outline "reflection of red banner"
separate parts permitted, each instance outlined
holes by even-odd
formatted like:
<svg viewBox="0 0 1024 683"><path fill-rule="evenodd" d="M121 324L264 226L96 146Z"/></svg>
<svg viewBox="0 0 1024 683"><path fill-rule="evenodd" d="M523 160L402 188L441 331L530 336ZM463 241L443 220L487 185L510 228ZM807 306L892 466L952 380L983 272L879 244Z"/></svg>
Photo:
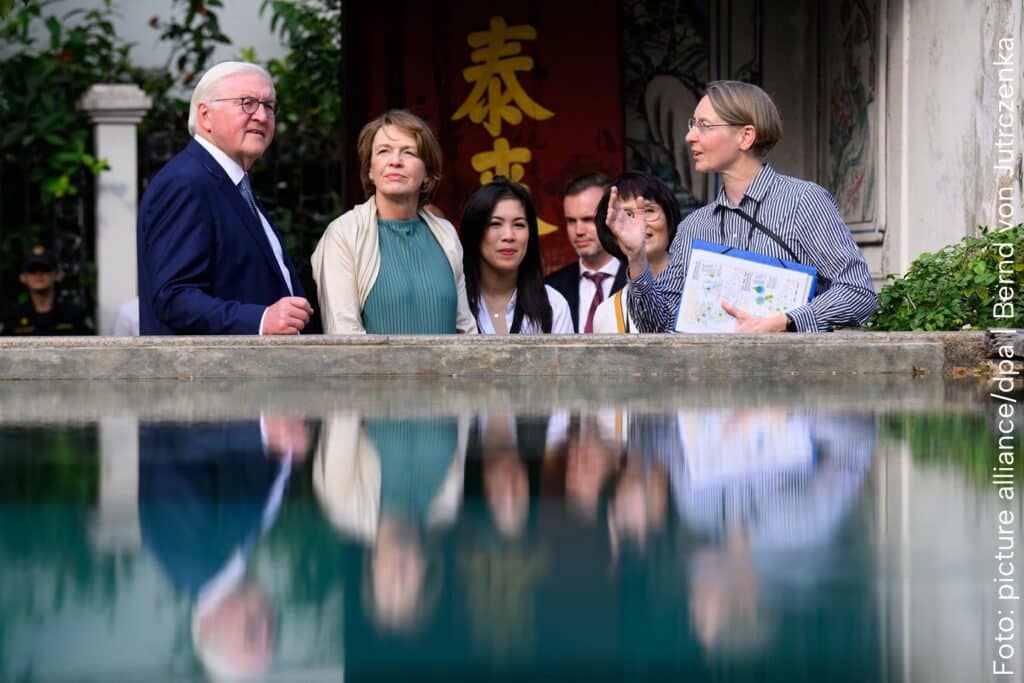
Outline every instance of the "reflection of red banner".
<svg viewBox="0 0 1024 683"><path fill-rule="evenodd" d="M576 258L564 234L560 194L570 179L596 169L616 175L623 167L623 135L615 3L607 0L522 3L436 2L346 3L343 16L348 137L349 201L361 198L354 142L361 125L390 107L407 108L425 118L438 133L445 155L445 172L436 202L457 225L465 201L488 172L505 172L531 187L542 220L560 229L541 238L548 271ZM473 48L467 42L471 33L476 35ZM486 76L492 80L486 87L479 81Z"/></svg>

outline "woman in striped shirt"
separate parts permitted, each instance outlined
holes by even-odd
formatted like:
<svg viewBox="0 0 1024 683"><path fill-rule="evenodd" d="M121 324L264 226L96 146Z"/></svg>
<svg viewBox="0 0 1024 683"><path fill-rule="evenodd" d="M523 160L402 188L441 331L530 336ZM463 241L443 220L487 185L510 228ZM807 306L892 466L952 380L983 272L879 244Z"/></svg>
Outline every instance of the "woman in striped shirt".
<svg viewBox="0 0 1024 683"><path fill-rule="evenodd" d="M520 185L500 176L477 190L467 202L460 226L460 237L463 245L466 288L470 306L481 334L504 334L573 333L573 328L568 303L558 291L544 284L536 213L530 194Z"/></svg>
<svg viewBox="0 0 1024 683"><path fill-rule="evenodd" d="M363 187L368 199L329 224L311 259L325 333L427 334L476 333L476 326L467 302L460 241L451 223L425 210L441 179L441 146L424 120L404 110L391 110L364 126L357 141Z"/></svg>
<svg viewBox="0 0 1024 683"><path fill-rule="evenodd" d="M782 121L772 99L757 86L737 81L714 81L696 107L686 137L698 172L719 174L722 186L715 200L682 220L670 249L670 264L657 280L652 275L644 247L646 228L642 212L643 198L636 198L637 211L630 217L624 209L616 187L611 189L606 221L628 258L630 282L629 311L639 330L646 332L668 332L674 328L693 241L698 239L815 267L818 275L818 294L809 302L783 313L760 317L747 312L723 300L722 309L736 320L736 332L828 331L837 327L863 325L878 306L868 267L838 211L834 198L818 184L778 174L766 160L767 154L782 137Z"/></svg>

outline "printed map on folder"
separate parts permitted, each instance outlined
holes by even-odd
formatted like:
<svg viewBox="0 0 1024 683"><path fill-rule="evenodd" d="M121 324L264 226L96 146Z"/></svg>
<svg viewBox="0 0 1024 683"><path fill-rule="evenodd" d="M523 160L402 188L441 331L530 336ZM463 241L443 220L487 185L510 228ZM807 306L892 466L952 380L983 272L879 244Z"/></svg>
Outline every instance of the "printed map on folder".
<svg viewBox="0 0 1024 683"><path fill-rule="evenodd" d="M787 311L807 303L814 295L817 283L816 270L812 267L699 240L694 239L675 326L679 332L712 333L734 332L736 320L725 313L720 304L723 299L754 315L764 316Z"/></svg>

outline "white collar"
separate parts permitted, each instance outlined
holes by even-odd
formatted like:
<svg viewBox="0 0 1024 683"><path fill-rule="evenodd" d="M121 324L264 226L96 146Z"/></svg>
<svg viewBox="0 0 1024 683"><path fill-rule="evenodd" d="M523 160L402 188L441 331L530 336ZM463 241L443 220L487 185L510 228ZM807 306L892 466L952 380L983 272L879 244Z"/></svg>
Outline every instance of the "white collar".
<svg viewBox="0 0 1024 683"><path fill-rule="evenodd" d="M585 266L581 259L579 265L581 274L584 273L591 273L596 272L605 273L613 277L617 275L620 265L619 261L613 257L609 261L596 271Z"/></svg>
<svg viewBox="0 0 1024 683"><path fill-rule="evenodd" d="M235 549L228 561L213 577L200 587L196 601L197 614L201 616L207 614L222 602L243 581L251 548L246 548L244 544ZM282 501L284 490L291 473L291 459L289 455L282 463L273 483L261 518L260 537L269 530L275 520ZM261 419L261 434L263 432Z"/></svg>
<svg viewBox="0 0 1024 683"><path fill-rule="evenodd" d="M246 174L245 170L213 143L200 135L196 134L193 139L207 150L223 169L230 179L233 184L237 186Z"/></svg>

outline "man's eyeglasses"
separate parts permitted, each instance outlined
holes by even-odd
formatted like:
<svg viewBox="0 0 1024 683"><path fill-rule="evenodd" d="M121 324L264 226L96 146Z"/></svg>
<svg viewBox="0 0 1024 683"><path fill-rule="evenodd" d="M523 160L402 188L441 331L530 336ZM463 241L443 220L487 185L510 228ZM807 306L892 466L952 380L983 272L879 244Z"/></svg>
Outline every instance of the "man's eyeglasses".
<svg viewBox="0 0 1024 683"><path fill-rule="evenodd" d="M254 115L257 111L260 105L263 105L265 111L268 116L276 116L279 111L279 103L273 100L262 100L252 97L242 97L238 98L220 98L207 101L211 102L232 101L239 105L243 112L249 115Z"/></svg>
<svg viewBox="0 0 1024 683"><path fill-rule="evenodd" d="M661 213L660 207L655 204L646 204L643 210L644 218L645 222L649 224L655 222L660 217ZM629 219L633 219L637 214L636 209L624 209L624 212Z"/></svg>
<svg viewBox="0 0 1024 683"><path fill-rule="evenodd" d="M712 124L701 121L691 117L688 121L688 130L696 128L698 135L703 135L711 129L721 127L729 127L743 125L741 124L732 124L728 123Z"/></svg>

